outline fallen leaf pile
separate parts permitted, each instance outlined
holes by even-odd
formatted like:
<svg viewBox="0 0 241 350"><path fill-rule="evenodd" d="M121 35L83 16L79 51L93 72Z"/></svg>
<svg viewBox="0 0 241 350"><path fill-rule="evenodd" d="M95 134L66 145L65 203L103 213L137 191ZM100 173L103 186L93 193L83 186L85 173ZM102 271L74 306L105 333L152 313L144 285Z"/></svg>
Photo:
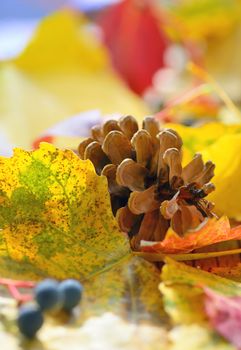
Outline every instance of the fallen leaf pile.
<svg viewBox="0 0 241 350"><path fill-rule="evenodd" d="M79 13L65 9L44 18L38 26L30 42L19 56L0 63L0 154L11 154L13 144L18 145L10 158L0 157L0 342L6 350L59 350L63 349L112 350L241 350L241 193L240 180L241 158L241 133L240 112L225 92L228 86L238 101L239 55L233 53L240 39L240 5L238 0L206 0L171 2L159 10L157 2L125 0L102 11L102 18L95 16L89 20ZM55 309L52 316L46 315L44 325L33 342L21 338L16 325L17 307L22 302L31 302L34 283L45 278L65 279L72 278L79 280L84 288L81 304L68 315ZM219 80L226 58L232 70L232 80L224 84L224 91L201 64L206 58L208 70ZM184 67L189 58L196 62L188 64L194 86L183 93L168 100L174 90L179 91L185 84ZM158 109L158 115L143 118L149 111L144 101L149 101L149 107ZM63 138L62 143L75 150L57 148L58 137ZM231 42L227 33L236 33ZM33 143L35 150L25 151ZM200 42L204 53L198 52ZM178 121L191 127L173 123Z"/></svg>

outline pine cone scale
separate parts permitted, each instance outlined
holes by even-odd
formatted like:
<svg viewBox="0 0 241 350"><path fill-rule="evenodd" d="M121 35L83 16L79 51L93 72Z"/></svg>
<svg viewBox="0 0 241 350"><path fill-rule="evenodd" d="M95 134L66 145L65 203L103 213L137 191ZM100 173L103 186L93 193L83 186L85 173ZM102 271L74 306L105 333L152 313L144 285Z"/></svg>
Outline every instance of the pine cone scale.
<svg viewBox="0 0 241 350"><path fill-rule="evenodd" d="M156 195L157 187L155 184L147 189L141 192L139 192L135 191L131 193L128 202L128 206L132 213L136 214L137 215L147 213L159 208L160 208L161 201L156 199Z"/></svg>
<svg viewBox="0 0 241 350"><path fill-rule="evenodd" d="M102 148L104 152L109 158L112 163L118 165L125 159L128 158L132 158L133 152L130 141L128 139L122 132L118 131L110 131L105 138L102 145Z"/></svg>
<svg viewBox="0 0 241 350"><path fill-rule="evenodd" d="M141 191L145 190L145 184L146 178L148 175L148 170L143 166L138 163L137 163L131 159L126 159L118 166L116 174L116 180L118 184L128 187L131 191Z"/></svg>

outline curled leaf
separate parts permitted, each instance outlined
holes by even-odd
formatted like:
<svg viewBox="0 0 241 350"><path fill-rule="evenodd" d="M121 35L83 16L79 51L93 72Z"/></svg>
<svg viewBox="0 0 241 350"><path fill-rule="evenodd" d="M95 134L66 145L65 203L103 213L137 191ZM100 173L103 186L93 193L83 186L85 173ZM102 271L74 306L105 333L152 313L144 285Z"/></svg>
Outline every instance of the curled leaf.
<svg viewBox="0 0 241 350"><path fill-rule="evenodd" d="M241 227L239 226L235 228L230 228L229 220L225 217L223 217L218 220L214 218L209 220L203 224L199 226L196 230L191 231L187 231L185 235L181 237L174 232L170 227L163 241L153 244L149 244L145 246L145 242L142 243L142 250L146 252L165 253L171 254L176 253L186 253L202 247L211 245L218 242L226 241L230 240L241 239Z"/></svg>

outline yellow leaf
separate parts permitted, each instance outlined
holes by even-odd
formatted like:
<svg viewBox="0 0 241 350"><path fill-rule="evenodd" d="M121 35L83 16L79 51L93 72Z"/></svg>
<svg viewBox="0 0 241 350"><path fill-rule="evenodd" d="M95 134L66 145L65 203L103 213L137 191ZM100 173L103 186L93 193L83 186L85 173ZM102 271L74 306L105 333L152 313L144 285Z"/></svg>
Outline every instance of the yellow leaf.
<svg viewBox="0 0 241 350"><path fill-rule="evenodd" d="M176 15L183 27L183 32L186 34L185 39L189 38L197 40L208 38L219 38L227 35L239 21L240 8L240 4L238 0L226 0L222 1L218 0L199 0L193 1L187 0L183 0L171 6L172 13Z"/></svg>
<svg viewBox="0 0 241 350"><path fill-rule="evenodd" d="M160 274L154 265L144 260L131 255L128 239L119 230L111 210L106 177L97 176L91 162L81 160L70 150L62 151L47 143L42 143L39 150L28 152L17 148L12 158L0 158L0 225L1 229L0 252L0 275L10 278L39 280L44 277L54 277L60 279L72 277L79 279L84 283L85 294L82 306L81 322L86 318L110 311L136 323L144 321L151 323L163 323L166 318L163 311L162 301L158 288Z"/></svg>
<svg viewBox="0 0 241 350"><path fill-rule="evenodd" d="M216 140L216 142L202 151L204 160L212 159L216 166L214 179L213 177L213 182L216 187L216 191L207 198L216 204L216 209L219 214L224 213L230 217L241 221L241 189L240 185L241 167L241 134L240 134L226 135Z"/></svg>
<svg viewBox="0 0 241 350"><path fill-rule="evenodd" d="M160 280L160 271L152 264L140 258L130 258L118 266L113 267L111 270L106 271L83 282L84 290L81 306L81 313L75 323L75 327L83 324L84 322L92 317L104 315L108 312L113 314L134 325L140 325L144 322L150 326L160 326L159 331L165 331L169 326L168 320L163 308L162 299L158 287ZM10 269L8 277L22 278L34 276L33 272L38 269L31 268L30 264L26 264L23 262L17 264L13 262L6 264L6 260L0 259L1 263ZM47 325L47 329L51 327L51 323L47 321ZM25 270L29 265L30 271ZM7 291L5 290L4 296L6 297ZM44 278L40 274L38 278ZM61 313L58 318L61 319ZM2 268L0 265L0 273ZM14 307L16 306L13 300ZM155 343L153 338L153 344Z"/></svg>
<svg viewBox="0 0 241 350"><path fill-rule="evenodd" d="M176 130L182 138L184 143L184 164L191 159L194 153L199 152L203 155L204 161L211 160L216 166L215 171L215 175L212 181L216 187L216 190L208 196L208 200L215 202L215 211L220 215L224 214L239 221L241 218L241 191L240 186L241 152L241 125L239 124L230 126L220 123L208 123L198 127L191 128L175 124L167 124L167 126Z"/></svg>
<svg viewBox="0 0 241 350"><path fill-rule="evenodd" d="M42 271L36 266L32 264L28 261L21 261L21 263L18 261L12 260L8 255L8 254L4 248L4 245L2 245L3 249L1 249L0 256L0 276L4 277L8 279L28 281L36 281L41 280L46 277L48 277L47 273L43 271Z"/></svg>
<svg viewBox="0 0 241 350"><path fill-rule="evenodd" d="M218 139L227 134L241 134L241 124L233 125L226 125L222 123L218 122L211 122L195 127L189 127L179 124L169 123L164 126L173 129L177 131L182 138L185 151L188 155L193 156L197 152L199 152L209 147L217 141Z"/></svg>
<svg viewBox="0 0 241 350"><path fill-rule="evenodd" d="M43 72L62 69L65 70L72 66L76 67L84 72L91 72L100 70L108 67L108 59L107 54L103 48L97 42L85 26L89 23L83 16L80 18L71 11L63 10L45 18L37 29L35 34L24 51L15 59L12 62L20 68L29 72L35 72L39 71Z"/></svg>
<svg viewBox="0 0 241 350"><path fill-rule="evenodd" d="M224 295L231 296L241 296L241 284L201 270L175 261L167 257L166 262L167 262L162 271L162 282L160 286L160 289L164 296L164 305L165 309L175 323L181 323L185 324L196 323L204 324L207 319L204 310L203 299L204 295L203 291L203 287L207 287Z"/></svg>
<svg viewBox="0 0 241 350"><path fill-rule="evenodd" d="M108 271L99 275L84 283L85 290L82 308L85 317L100 314L107 311L113 312L134 323L139 323L143 321L152 324L157 324L168 325L167 317L164 313L162 299L158 287L160 280L160 271L152 264L140 258L133 258L120 265L115 267Z"/></svg>
<svg viewBox="0 0 241 350"><path fill-rule="evenodd" d="M61 279L68 277L85 279L109 269L130 256L128 239L119 230L111 210L106 178L97 176L91 161L81 161L71 150L60 151L50 144L44 143L38 150L31 152L16 149L12 158L0 158L0 195L1 203L0 212L1 242L1 255L19 262L29 263L47 275Z"/></svg>
<svg viewBox="0 0 241 350"><path fill-rule="evenodd" d="M84 18L80 19L72 12L63 10L43 19L26 50L16 59L10 62L3 62L0 66L0 128L4 129L9 137L9 142L20 147L29 147L31 143L41 132L59 121L89 109L98 109L103 113L109 113L134 114L141 118L148 113L145 105L136 95L131 92L112 70L107 53L104 48L88 30Z"/></svg>

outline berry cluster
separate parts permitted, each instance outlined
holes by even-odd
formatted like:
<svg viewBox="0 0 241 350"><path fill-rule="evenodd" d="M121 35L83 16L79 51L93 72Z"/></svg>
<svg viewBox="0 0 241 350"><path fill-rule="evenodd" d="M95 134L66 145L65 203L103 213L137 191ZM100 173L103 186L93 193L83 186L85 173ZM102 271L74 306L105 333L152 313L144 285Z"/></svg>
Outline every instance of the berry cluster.
<svg viewBox="0 0 241 350"><path fill-rule="evenodd" d="M44 321L44 313L54 310L63 310L69 312L69 313L80 303L82 295L83 289L82 285L78 281L71 279L65 280L59 283L57 281L50 279L46 279L37 285L34 290L34 298L36 302L35 304L26 304L20 307L17 321L20 332L26 337L31 339L35 336L38 331L42 326Z"/></svg>

